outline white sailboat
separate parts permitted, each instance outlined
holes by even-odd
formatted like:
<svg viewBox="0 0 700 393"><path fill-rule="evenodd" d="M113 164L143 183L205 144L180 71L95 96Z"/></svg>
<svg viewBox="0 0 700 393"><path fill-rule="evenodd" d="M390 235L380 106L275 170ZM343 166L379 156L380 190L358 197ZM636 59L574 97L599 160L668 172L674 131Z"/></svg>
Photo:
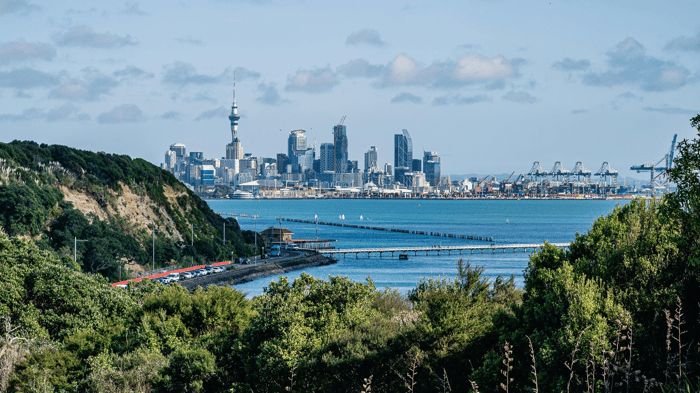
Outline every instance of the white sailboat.
<svg viewBox="0 0 700 393"><path fill-rule="evenodd" d="M341 215L341 219L344 220L345 218L345 216L343 215Z"/></svg>
<svg viewBox="0 0 700 393"><path fill-rule="evenodd" d="M363 220L363 216L361 214L360 219L361 220Z"/></svg>

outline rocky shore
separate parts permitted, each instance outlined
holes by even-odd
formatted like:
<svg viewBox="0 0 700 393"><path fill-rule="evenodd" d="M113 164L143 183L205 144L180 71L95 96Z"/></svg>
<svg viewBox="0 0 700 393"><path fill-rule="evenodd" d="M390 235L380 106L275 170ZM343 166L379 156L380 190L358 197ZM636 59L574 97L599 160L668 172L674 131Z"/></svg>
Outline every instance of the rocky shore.
<svg viewBox="0 0 700 393"><path fill-rule="evenodd" d="M316 253L310 253L298 257L280 262L260 263L252 265L235 265L235 270L228 270L218 274L201 277L179 282L182 286L188 289L192 289L198 286L206 287L212 285L222 286L233 285L246 282L263 277L277 275L281 275L295 270L299 270L311 267L328 265L336 262L336 260Z"/></svg>

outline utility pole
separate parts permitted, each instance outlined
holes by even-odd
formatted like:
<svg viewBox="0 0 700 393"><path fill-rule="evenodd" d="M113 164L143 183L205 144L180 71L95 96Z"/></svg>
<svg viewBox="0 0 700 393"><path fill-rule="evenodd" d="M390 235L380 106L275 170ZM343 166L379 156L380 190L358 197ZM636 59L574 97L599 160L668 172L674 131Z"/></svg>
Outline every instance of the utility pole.
<svg viewBox="0 0 700 393"><path fill-rule="evenodd" d="M255 252L254 259L257 259L257 219L260 216L256 215L252 215L252 218L254 218L255 226L255 230L254 234L255 238L254 237L255 245Z"/></svg>
<svg viewBox="0 0 700 393"><path fill-rule="evenodd" d="M155 225L152 232L152 270L155 270L155 229Z"/></svg>

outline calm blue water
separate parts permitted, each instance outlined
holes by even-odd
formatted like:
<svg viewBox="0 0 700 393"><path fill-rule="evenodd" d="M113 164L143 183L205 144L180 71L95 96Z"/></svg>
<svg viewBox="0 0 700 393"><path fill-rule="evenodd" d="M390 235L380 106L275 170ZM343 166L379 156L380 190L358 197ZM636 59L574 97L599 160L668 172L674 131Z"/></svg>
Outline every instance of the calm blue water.
<svg viewBox="0 0 700 393"><path fill-rule="evenodd" d="M316 213L319 221L487 237L493 237L493 242L485 242L319 225L318 237L322 239L336 239L335 248L491 244L562 242L573 241L576 232L585 233L595 219L612 211L614 207L628 201L546 200L362 200L333 200L211 200L207 202L215 212L258 215L257 230L261 231L271 226L279 226L278 217L313 220ZM518 286L523 286L523 270L527 267L528 253L516 253L451 255L431 256L409 254L409 260L399 261L398 257L358 256L339 257L338 264L307 269L306 273L325 280L330 275L342 275L356 281L363 281L370 276L378 288L392 287L405 294L424 277L455 276L457 261L461 256L475 265L483 265L487 276L514 275ZM315 225L282 221L282 226L294 232L293 238L316 238ZM235 286L250 297L260 295L264 287L278 277L267 277ZM255 230L254 218L238 217L239 224L243 230ZM299 277L301 270L287 274L290 280ZM340 220L339 215L344 215L346 220Z"/></svg>

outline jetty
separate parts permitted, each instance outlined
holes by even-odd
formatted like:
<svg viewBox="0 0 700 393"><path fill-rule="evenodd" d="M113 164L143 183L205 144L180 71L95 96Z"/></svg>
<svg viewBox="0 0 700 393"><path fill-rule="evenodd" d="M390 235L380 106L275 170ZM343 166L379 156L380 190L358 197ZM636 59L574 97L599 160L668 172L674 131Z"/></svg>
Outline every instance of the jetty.
<svg viewBox="0 0 700 393"><path fill-rule="evenodd" d="M480 252L483 254L500 252L505 253L508 251L514 252L522 252L535 251L540 248L544 247L544 243L533 243L529 244L507 244L473 245L441 246L401 247L375 248L339 249L321 249L315 250L320 254L328 256L332 256L342 254L345 259L349 255L355 254L356 259L361 254L367 254L368 259L373 252L381 257L385 254L405 253L412 252L416 255L420 252L421 253L438 255L447 252L449 256L453 252L461 254L468 252L472 254ZM550 245L563 249L567 249L571 243L550 243Z"/></svg>

